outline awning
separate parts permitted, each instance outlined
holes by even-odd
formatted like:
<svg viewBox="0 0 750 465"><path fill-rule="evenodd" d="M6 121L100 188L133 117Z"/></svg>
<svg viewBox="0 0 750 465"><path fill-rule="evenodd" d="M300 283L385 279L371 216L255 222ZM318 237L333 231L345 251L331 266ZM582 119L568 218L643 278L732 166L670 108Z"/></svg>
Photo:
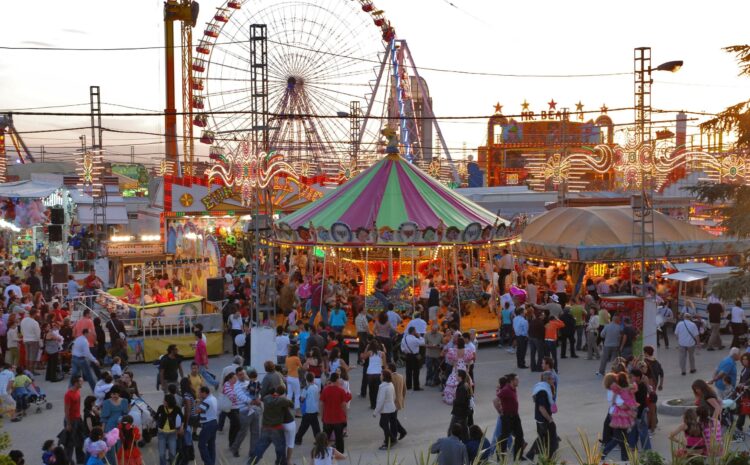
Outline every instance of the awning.
<svg viewBox="0 0 750 465"><path fill-rule="evenodd" d="M128 224L128 217L126 207L123 205L112 205L106 207L105 218L107 225L119 225ZM80 224L84 224L86 225L94 223L93 207L90 205L80 205L79 203L77 210L77 219ZM97 218L98 222L103 222L101 218Z"/></svg>
<svg viewBox="0 0 750 465"><path fill-rule="evenodd" d="M48 197L56 191L62 185L57 185L29 180L28 180L14 182L0 183L0 197L27 198L32 198L39 199Z"/></svg>
<svg viewBox="0 0 750 465"><path fill-rule="evenodd" d="M672 280L684 282L691 282L700 280L708 277L706 274L688 271L679 271L681 272L674 273L667 275L662 275L662 277Z"/></svg>

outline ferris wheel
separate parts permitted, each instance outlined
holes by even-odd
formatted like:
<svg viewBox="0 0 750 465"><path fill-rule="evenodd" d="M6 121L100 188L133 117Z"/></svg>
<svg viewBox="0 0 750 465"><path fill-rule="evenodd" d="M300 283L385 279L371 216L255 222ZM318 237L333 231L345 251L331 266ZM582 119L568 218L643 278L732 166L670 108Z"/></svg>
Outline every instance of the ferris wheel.
<svg viewBox="0 0 750 465"><path fill-rule="evenodd" d="M377 75L389 60L388 48L395 37L395 31L382 12L368 0L229 0L217 9L195 50L192 66L194 124L202 128L201 142L208 144L212 155L235 152L257 125L250 110L252 99L258 95L251 58L254 37L252 30L263 24L267 51L264 58L267 72L268 149L282 154L301 176L335 178L342 172L350 172L352 153L372 154L376 153L388 105L386 86ZM368 161L354 157L361 164Z"/></svg>

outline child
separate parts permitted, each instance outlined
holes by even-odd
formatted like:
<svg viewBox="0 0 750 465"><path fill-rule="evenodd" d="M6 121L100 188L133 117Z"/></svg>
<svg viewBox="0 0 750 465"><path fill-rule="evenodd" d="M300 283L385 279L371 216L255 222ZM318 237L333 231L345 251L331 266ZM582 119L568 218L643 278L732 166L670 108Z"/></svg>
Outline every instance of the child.
<svg viewBox="0 0 750 465"><path fill-rule="evenodd" d="M141 452L137 444L141 437L139 428L133 424L133 418L129 415L123 415L118 426L121 444L117 452L117 463L120 465L142 465L143 463Z"/></svg>
<svg viewBox="0 0 750 465"><path fill-rule="evenodd" d="M705 455L705 441L703 435L703 429L699 423L697 414L695 408L689 408L683 415L683 423L668 436L670 440L679 444L684 445L684 452L679 452L689 457L694 456L701 456ZM676 437L682 432L684 435L684 442L679 441Z"/></svg>
<svg viewBox="0 0 750 465"><path fill-rule="evenodd" d="M734 388L732 383L732 379L727 375L722 376L723 387L722 391L717 389L719 397L723 400L729 398L734 392Z"/></svg>
<svg viewBox="0 0 750 465"><path fill-rule="evenodd" d="M720 422L708 413L709 411L707 407L702 405L696 409L698 420L703 432L703 437L706 449L706 455L710 457L717 457L723 455L722 438L722 432Z"/></svg>
<svg viewBox="0 0 750 465"><path fill-rule="evenodd" d="M32 382L31 378L25 374L25 370L20 366L16 368L16 375L13 381L13 388L12 395L16 403L16 409L18 413L25 414L25 411L28 407L29 397L32 393L29 389ZM17 414L16 418L20 418Z"/></svg>
<svg viewBox="0 0 750 465"><path fill-rule="evenodd" d="M103 459L108 449L105 441L104 440L104 433L101 426L95 426L90 432L88 436L84 441L83 448L86 455L86 465L103 465L104 463Z"/></svg>
<svg viewBox="0 0 750 465"><path fill-rule="evenodd" d="M89 395L84 400L83 424L84 430L88 435L96 426L101 426L100 413L99 408L96 404L96 397Z"/></svg>
<svg viewBox="0 0 750 465"><path fill-rule="evenodd" d="M311 452L311 456L314 465L331 465L334 460L345 460L346 456L334 448L328 446L328 437L324 431L315 435L315 444Z"/></svg>
<svg viewBox="0 0 750 465"><path fill-rule="evenodd" d="M50 465L55 463L54 456L54 440L48 439L43 443L42 450L43 451L42 460L44 465Z"/></svg>
<svg viewBox="0 0 750 465"><path fill-rule="evenodd" d="M122 375L123 371L121 365L121 357L117 356L113 358L113 363L111 369L111 374L115 381L119 379Z"/></svg>

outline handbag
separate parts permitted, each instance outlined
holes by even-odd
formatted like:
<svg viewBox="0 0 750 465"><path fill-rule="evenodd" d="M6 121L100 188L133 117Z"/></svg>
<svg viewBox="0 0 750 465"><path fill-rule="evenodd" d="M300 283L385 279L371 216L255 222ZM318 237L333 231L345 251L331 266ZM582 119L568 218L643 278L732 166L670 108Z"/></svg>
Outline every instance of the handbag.
<svg viewBox="0 0 750 465"><path fill-rule="evenodd" d="M232 407L232 403L230 399L223 393L219 393L217 396L217 406L219 411L227 413L231 411Z"/></svg>

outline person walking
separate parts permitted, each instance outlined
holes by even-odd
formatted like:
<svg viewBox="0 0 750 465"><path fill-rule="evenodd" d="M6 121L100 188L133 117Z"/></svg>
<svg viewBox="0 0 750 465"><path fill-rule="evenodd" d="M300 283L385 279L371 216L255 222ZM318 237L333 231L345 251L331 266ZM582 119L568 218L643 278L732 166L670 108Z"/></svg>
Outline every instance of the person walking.
<svg viewBox="0 0 750 465"><path fill-rule="evenodd" d="M365 372L367 379L367 388L369 391L370 409L375 409L377 398L377 392L381 379L380 379L382 371L386 364L386 357L384 353L381 349L380 343L376 340L372 340L369 344L365 355L367 362L367 366Z"/></svg>
<svg viewBox="0 0 750 465"><path fill-rule="evenodd" d="M541 360L545 353L545 322L543 313L540 311L536 311L534 318L528 323L528 334L530 349L530 368L532 372L537 372L541 371Z"/></svg>
<svg viewBox="0 0 750 465"><path fill-rule="evenodd" d="M377 400L376 407L373 412L373 417L380 415L379 425L383 431L384 435L384 440L379 450L388 450L397 442L397 426L395 398L395 390L392 383L391 371L385 368L382 373L382 381L378 389Z"/></svg>
<svg viewBox="0 0 750 465"><path fill-rule="evenodd" d="M624 341L624 336L622 332L622 328L619 315L614 315L609 323L602 330L600 336L603 341L603 348L599 368L595 375L602 376L605 372L606 364L612 359L619 355L620 349Z"/></svg>
<svg viewBox="0 0 750 465"><path fill-rule="evenodd" d="M368 315L363 305L355 319L355 327L357 332L358 346L358 353L359 355L358 364L363 364L362 355L364 354L369 338L370 332Z"/></svg>
<svg viewBox="0 0 750 465"><path fill-rule="evenodd" d="M662 366L655 356L655 351L653 346L648 345L643 347L643 361L645 368L644 374L650 386L648 421L649 421L649 430L654 431L658 423L657 406L658 397L656 392L663 390L663 385L665 376ZM748 359L750 362L750 354L748 354Z"/></svg>
<svg viewBox="0 0 750 465"><path fill-rule="evenodd" d="M502 428L500 439L501 452L505 453L508 447L508 437L513 436L513 457L517 460L521 458L526 444L524 440L524 435L519 413L519 408L517 390L519 383L517 375L512 373L505 376L506 380L506 385L499 391L498 396L501 406L502 414L501 418Z"/></svg>
<svg viewBox="0 0 750 465"><path fill-rule="evenodd" d="M472 395L471 388L469 381L468 374L465 370L457 370L458 385L456 387L455 398L452 405L451 418L448 430L450 433L454 425L461 425L461 432L459 436L462 440L466 440L468 437L469 418L471 414L471 399Z"/></svg>
<svg viewBox="0 0 750 465"><path fill-rule="evenodd" d="M710 335L707 347L707 351L720 350L724 348L721 341L720 332L721 321L724 314L724 309L719 300L712 295L709 298L709 302L706 309L708 314L710 327Z"/></svg>
<svg viewBox="0 0 750 465"><path fill-rule="evenodd" d="M587 313L581 298L579 295L571 306L570 308L570 312L574 318L575 322L575 338L576 344L575 351L582 351L586 343L585 328L586 330L586 319Z"/></svg>
<svg viewBox="0 0 750 465"><path fill-rule="evenodd" d="M182 433L183 423L183 416L175 398L171 393L164 396L163 404L158 407L155 420L156 421L158 442L159 460L159 465L165 465L174 463L177 452L178 435Z"/></svg>
<svg viewBox="0 0 750 465"><path fill-rule="evenodd" d="M635 423L634 427L630 430L628 439L629 447L641 450L648 450L652 449L649 434L649 425L648 421L649 413L649 391L646 378L641 370L633 367L630 371L631 382L635 387L635 399L638 404L636 412Z"/></svg>
<svg viewBox="0 0 750 465"><path fill-rule="evenodd" d="M396 423L399 442L407 435L407 432L398 419L398 411L405 409L405 399L407 390L404 377L396 371L396 364L392 362L388 365L388 369L391 371L392 383L394 387L395 394L396 416Z"/></svg>
<svg viewBox="0 0 750 465"><path fill-rule="evenodd" d="M666 350L669 348L669 340L668 333L674 324L674 315L669 305L669 302L663 302L657 310L657 316L659 316L661 320L661 325L657 329L657 348L661 347L660 340L663 339Z"/></svg>
<svg viewBox="0 0 750 465"><path fill-rule="evenodd" d="M699 331L696 325L691 320L691 316L685 312L679 315L679 320L675 327L675 336L676 334L679 350L679 364L682 376L686 376L686 359L689 358L691 374L696 372L695 365L695 350L699 343Z"/></svg>
<svg viewBox="0 0 750 465"><path fill-rule="evenodd" d="M554 403L552 372L547 371L542 373L540 382L536 383L532 390L532 394L534 401L534 417L536 424L538 436L526 456L529 461L534 462L534 457L538 454L542 455L546 458L552 457L556 453L559 444L558 437L554 420L552 416L552 406Z"/></svg>
<svg viewBox="0 0 750 465"><path fill-rule="evenodd" d="M159 383L163 392L168 394L168 388L170 384L177 385L180 378L184 377L181 365L182 357L176 344L170 344L167 348L167 353L161 359L159 363ZM196 346L196 358L195 362L202 368L201 363L207 364L207 355L201 353L200 356L198 346ZM198 342L199 345L202 341L200 337L200 331L196 331ZM205 375L202 371L201 373L208 382Z"/></svg>
<svg viewBox="0 0 750 465"><path fill-rule="evenodd" d="M402 338L401 349L406 357L406 388L416 391L421 391L420 384L420 371L421 367L420 358L420 348L425 345L425 340L417 332L417 328L413 326L408 328L408 333Z"/></svg>
<svg viewBox="0 0 750 465"><path fill-rule="evenodd" d="M736 362L740 360L741 356L740 348L732 347L729 352L728 356L721 360L711 379L708 384L714 384L718 392L721 393L729 389L733 391L736 385L737 377L737 369ZM724 381L728 379L728 383Z"/></svg>
<svg viewBox="0 0 750 465"><path fill-rule="evenodd" d="M436 465L469 465L468 453L465 444L461 439L462 429L461 425L453 425L447 437L437 440L430 448L430 453L438 455Z"/></svg>
<svg viewBox="0 0 750 465"><path fill-rule="evenodd" d="M90 364L99 365L98 361L93 355L90 350L88 338L89 329L85 328L80 336L76 337L73 343L71 351L72 372L71 373L71 387L73 380L78 375L82 375L89 385L93 393L96 384Z"/></svg>
<svg viewBox="0 0 750 465"><path fill-rule="evenodd" d="M312 428L313 438L317 437L321 430L319 422L319 409L320 387L314 381L314 377L311 373L307 373L305 378L306 382L306 387L302 389L300 397L301 403L302 420L295 436L295 445L302 445L302 439L309 428Z"/></svg>
<svg viewBox="0 0 750 465"><path fill-rule="evenodd" d="M347 422L346 404L352 399L351 394L342 388L338 382L339 377L338 373L332 373L329 379L329 382L323 390L320 396L320 406L322 414L323 426L324 432L330 437L332 432L335 436L335 446L337 450L343 453L345 452L344 441L344 428Z"/></svg>
<svg viewBox="0 0 750 465"><path fill-rule="evenodd" d="M512 321L513 328L516 344L516 356L517 368L522 369L528 368L525 360L529 338L529 323L524 314L524 309L519 307L515 312L515 316ZM533 366L533 356L531 365Z"/></svg>
<svg viewBox="0 0 750 465"><path fill-rule="evenodd" d="M439 376L440 356L442 351L443 343L443 333L439 331L439 326L438 322L434 322L431 324L430 331L425 336L425 360L427 372L426 375L425 386L440 386Z"/></svg>
<svg viewBox="0 0 750 465"><path fill-rule="evenodd" d="M733 337L731 345L733 347L741 347L740 337L746 334L748 329L741 300L737 300L730 311L730 327L732 331Z"/></svg>
<svg viewBox="0 0 750 465"><path fill-rule="evenodd" d="M83 444L85 432L81 416L81 402L80 391L83 385L84 381L81 376L76 374L71 376L71 384L64 396L64 427L67 434L67 439L63 444L66 455L70 463L84 464L85 460L85 455L83 449Z"/></svg>
<svg viewBox="0 0 750 465"><path fill-rule="evenodd" d="M47 364L45 376L45 380L49 382L56 382L60 381L64 378L58 374L59 360L59 353L62 349L62 345L64 341L63 337L59 333L59 322L52 322L52 329L45 334L44 339L44 350L47 355Z"/></svg>
<svg viewBox="0 0 750 465"><path fill-rule="evenodd" d="M599 344L598 340L599 336L599 323L597 308L593 307L589 310L590 312L589 319L586 325L586 341L587 355L586 360L599 359L600 355L599 350Z"/></svg>
<svg viewBox="0 0 750 465"><path fill-rule="evenodd" d="M575 351L577 327L577 323L576 319L573 315L570 307L564 307L560 320L566 325L560 330L560 336L559 336L561 348L560 358L566 358L566 351L568 344L570 347L570 358L578 358Z"/></svg>
<svg viewBox="0 0 750 465"><path fill-rule="evenodd" d="M216 465L216 434L218 426L218 407L216 397L212 395L210 389L206 386L202 386L199 391L200 403L197 410L199 416L200 430L198 444L200 455L204 465Z"/></svg>
<svg viewBox="0 0 750 465"><path fill-rule="evenodd" d="M438 315L440 304L440 295L439 291L435 286L434 280L431 280L429 284L429 296L427 300L428 317L430 322L434 323L438 322Z"/></svg>
<svg viewBox="0 0 750 465"><path fill-rule="evenodd" d="M253 464L260 463L265 452L271 444L273 444L276 457L275 463L278 465L285 465L288 463L287 458L287 444L284 427L285 418L289 413L289 409L293 409L293 403L284 395L286 391L284 385L279 385L274 392L266 395L262 399L263 403L262 426L260 438L256 446L251 453L248 459L248 464Z"/></svg>
<svg viewBox="0 0 750 465"><path fill-rule="evenodd" d="M557 350L558 342L558 331L565 327L565 323L561 321L555 316L550 315L549 320L545 325L545 357L548 356L552 357L554 364L554 368L559 371Z"/></svg>
<svg viewBox="0 0 750 465"><path fill-rule="evenodd" d="M21 321L20 326L20 330L23 336L23 341L25 352L25 357L24 364L27 370L31 371L32 375L40 375L36 371L37 358L39 354L41 339L41 328L37 319L39 317L37 308L31 308L27 315Z"/></svg>
<svg viewBox="0 0 750 465"><path fill-rule="evenodd" d="M260 389L260 384L257 380L258 374L254 369L250 369L245 376L240 374L244 372L244 368L239 368L237 374L243 377L242 381L235 384L235 394L240 404L239 411L240 426L234 441L230 447L234 457L240 457L239 450L244 439L249 433L250 439L249 455L250 455L256 446L260 436L260 426L262 411L259 397ZM247 381L243 380L246 376Z"/></svg>

